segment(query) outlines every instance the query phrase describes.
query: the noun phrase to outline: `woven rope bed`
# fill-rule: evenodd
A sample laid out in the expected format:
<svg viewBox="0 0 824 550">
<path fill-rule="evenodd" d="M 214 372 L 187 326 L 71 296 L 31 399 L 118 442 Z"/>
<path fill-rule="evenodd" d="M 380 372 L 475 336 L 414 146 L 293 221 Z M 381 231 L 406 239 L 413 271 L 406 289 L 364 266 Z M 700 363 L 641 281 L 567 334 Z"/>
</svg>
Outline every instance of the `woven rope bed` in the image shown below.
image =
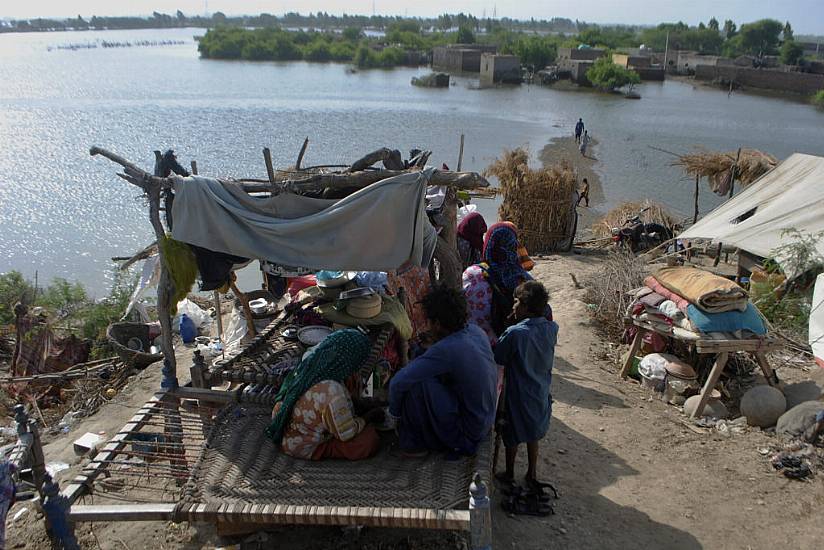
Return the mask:
<svg viewBox="0 0 824 550">
<path fill-rule="evenodd" d="M 271 408 L 255 405 L 234 404 L 222 411 L 187 484 L 175 515 L 181 519 L 211 515 L 228 522 L 294 523 L 313 524 L 350 524 L 457 529 L 468 529 L 467 503 L 469 486 L 476 471 L 488 480 L 491 467 L 491 438 L 483 442 L 476 456 L 449 461 L 440 453 L 417 459 L 400 458 L 390 451 L 386 440 L 378 455 L 370 459 L 353 462 L 338 460 L 310 461 L 295 459 L 282 453 L 263 432 L 271 417 Z"/>
</svg>

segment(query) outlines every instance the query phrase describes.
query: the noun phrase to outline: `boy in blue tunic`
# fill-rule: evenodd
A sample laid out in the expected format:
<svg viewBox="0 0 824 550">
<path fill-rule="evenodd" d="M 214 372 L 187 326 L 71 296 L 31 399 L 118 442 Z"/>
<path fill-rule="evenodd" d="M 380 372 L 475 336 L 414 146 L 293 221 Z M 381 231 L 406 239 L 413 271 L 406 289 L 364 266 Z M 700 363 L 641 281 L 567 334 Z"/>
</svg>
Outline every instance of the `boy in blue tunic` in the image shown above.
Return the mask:
<svg viewBox="0 0 824 550">
<path fill-rule="evenodd" d="M 519 445 L 526 442 L 528 458 L 528 468 L 525 479 L 528 487 L 539 485 L 536 475 L 539 442 L 548 431 L 552 401 L 550 393 L 551 375 L 559 325 L 545 317 L 545 313 L 548 303 L 548 294 L 543 285 L 536 281 L 525 281 L 514 290 L 513 316 L 517 323 L 509 327 L 500 338 L 494 352 L 496 362 L 505 367 L 504 398 L 504 421 L 502 437 L 506 452 L 506 472 L 498 478 L 506 482 L 513 482 L 515 461 Z"/>
</svg>

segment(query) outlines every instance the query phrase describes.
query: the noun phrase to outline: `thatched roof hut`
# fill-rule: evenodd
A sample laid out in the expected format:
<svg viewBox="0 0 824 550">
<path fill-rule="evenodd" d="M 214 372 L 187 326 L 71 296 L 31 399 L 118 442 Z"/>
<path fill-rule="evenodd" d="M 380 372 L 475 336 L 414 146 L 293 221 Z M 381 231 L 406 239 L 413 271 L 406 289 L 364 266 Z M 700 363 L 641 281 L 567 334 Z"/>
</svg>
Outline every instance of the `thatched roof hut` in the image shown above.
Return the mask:
<svg viewBox="0 0 824 550">
<path fill-rule="evenodd" d="M 503 201 L 499 209 L 500 219 L 512 222 L 518 226 L 521 241 L 531 253 L 544 253 L 566 251 L 571 248 L 577 226 L 577 215 L 575 204 L 577 197 L 577 176 L 571 165 L 566 160 L 552 166 L 534 169 L 529 166 L 529 152 L 522 148 L 507 151 L 487 168 L 484 174 L 498 177 Z"/>
<path fill-rule="evenodd" d="M 731 175 L 731 170 L 736 161 L 737 152 L 724 153 L 704 150 L 697 150 L 696 152 L 679 156 L 672 164 L 683 168 L 686 173 L 693 176 L 706 178 L 712 191 L 719 195 L 726 195 L 729 191 L 732 180 Z M 736 179 L 744 186 L 749 185 L 777 165 L 777 161 L 773 156 L 754 149 L 741 148 L 738 159 Z"/>
</svg>

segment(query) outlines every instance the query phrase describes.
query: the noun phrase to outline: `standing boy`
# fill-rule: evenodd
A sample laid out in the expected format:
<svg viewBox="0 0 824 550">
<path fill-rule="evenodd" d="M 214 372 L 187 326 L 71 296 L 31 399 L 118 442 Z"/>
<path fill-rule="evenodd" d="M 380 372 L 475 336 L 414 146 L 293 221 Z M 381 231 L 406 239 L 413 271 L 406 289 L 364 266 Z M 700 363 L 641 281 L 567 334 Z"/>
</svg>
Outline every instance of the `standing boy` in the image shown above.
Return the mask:
<svg viewBox="0 0 824 550">
<path fill-rule="evenodd" d="M 494 352 L 496 362 L 505 366 L 503 429 L 502 437 L 506 452 L 506 473 L 497 477 L 504 482 L 514 483 L 514 466 L 519 445 L 526 442 L 528 458 L 528 468 L 525 478 L 528 488 L 540 487 L 536 474 L 539 441 L 545 436 L 549 427 L 552 400 L 550 393 L 551 375 L 554 359 L 554 349 L 557 341 L 558 325 L 546 318 L 545 313 L 548 306 L 548 295 L 543 285 L 536 281 L 525 281 L 514 290 L 513 315 L 518 322 L 507 329 L 500 338 Z"/>
<path fill-rule="evenodd" d="M 580 143 L 581 137 L 583 133 L 584 129 L 584 124 L 581 118 L 578 119 L 580 120 L 576 123 L 575 128 L 575 138 L 576 144 Z"/>
<path fill-rule="evenodd" d="M 576 206 L 579 206 L 581 201 L 584 200 L 585 202 L 585 206 L 589 208 L 589 184 L 587 178 L 583 178 L 582 186 Z"/>
</svg>

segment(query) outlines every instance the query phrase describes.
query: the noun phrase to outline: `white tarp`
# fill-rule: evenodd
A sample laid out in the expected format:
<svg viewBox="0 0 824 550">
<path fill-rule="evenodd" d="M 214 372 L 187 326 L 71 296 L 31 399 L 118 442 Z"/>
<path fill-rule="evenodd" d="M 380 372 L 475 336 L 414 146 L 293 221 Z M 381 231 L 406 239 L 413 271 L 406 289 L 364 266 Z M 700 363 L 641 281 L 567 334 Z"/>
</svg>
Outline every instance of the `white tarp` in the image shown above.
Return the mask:
<svg viewBox="0 0 824 550">
<path fill-rule="evenodd" d="M 787 229 L 795 229 L 807 234 L 824 231 L 824 157 L 796 153 L 735 196 L 718 207 L 677 237 L 681 239 L 709 239 L 742 249 L 759 256 L 769 257 L 776 248 L 788 241 L 781 233 Z M 824 240 L 818 242 L 819 253 L 824 254 Z M 754 209 L 750 217 L 745 216 Z"/>
</svg>

